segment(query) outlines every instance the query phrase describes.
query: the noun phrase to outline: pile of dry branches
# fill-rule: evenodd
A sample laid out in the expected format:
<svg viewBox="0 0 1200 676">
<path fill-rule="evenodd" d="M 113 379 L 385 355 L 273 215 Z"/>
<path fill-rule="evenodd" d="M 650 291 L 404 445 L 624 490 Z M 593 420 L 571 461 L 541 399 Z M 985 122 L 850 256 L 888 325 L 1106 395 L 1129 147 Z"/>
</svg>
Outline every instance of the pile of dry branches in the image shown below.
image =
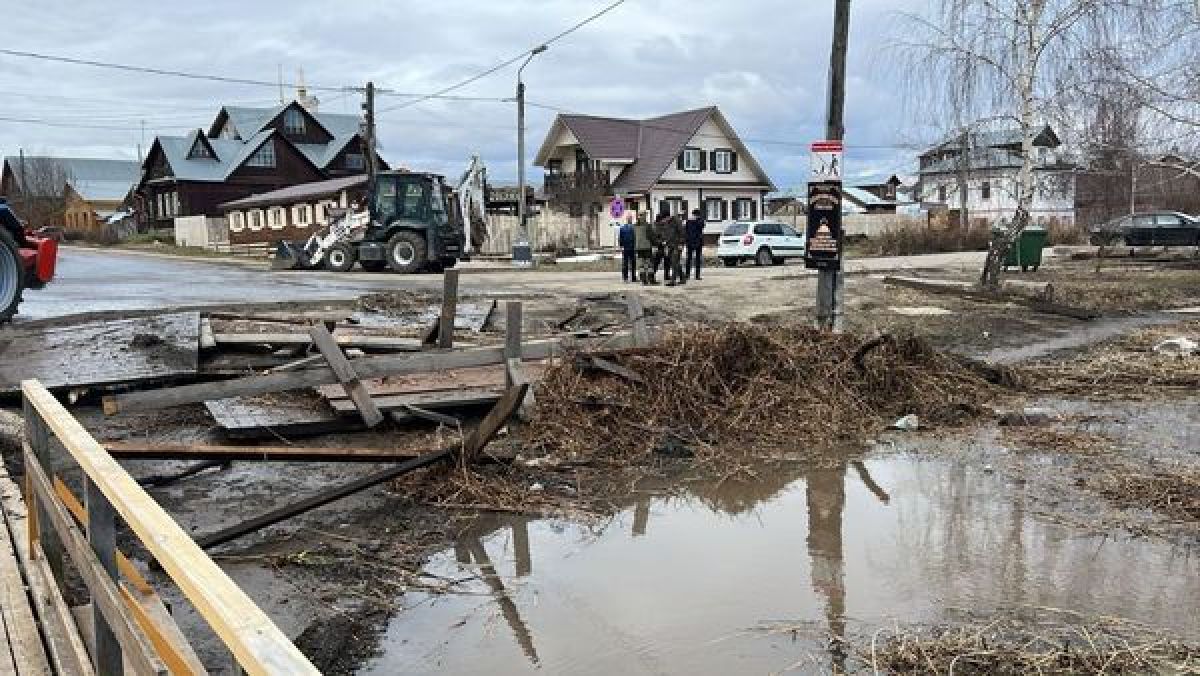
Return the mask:
<svg viewBox="0 0 1200 676">
<path fill-rule="evenodd" d="M 803 327 L 769 327 L 745 324 L 726 324 L 713 327 L 695 326 L 670 333 L 655 347 L 614 353 L 607 358 L 636 374 L 635 379 L 584 367 L 579 360 L 568 359 L 548 370 L 539 389 L 535 421 L 520 433 L 527 451 L 570 460 L 585 458 L 598 462 L 626 463 L 656 451 L 726 465 L 737 459 L 785 452 L 800 453 L 863 441 L 903 415 L 916 413 L 923 424 L 953 424 L 984 412 L 984 405 L 1001 390 L 995 383 L 1008 382 L 1006 372 L 937 351 L 917 337 L 886 335 L 868 340 L 852 334 L 833 334 Z"/>
<path fill-rule="evenodd" d="M 1120 620 L 1104 619 L 1089 622 L 1003 618 L 986 623 L 912 630 L 882 630 L 873 637 L 869 646 L 856 645 L 856 654 L 877 673 L 965 674 L 1090 674 L 1153 673 L 1200 674 L 1200 649 L 1165 639 L 1160 634 Z"/>
</svg>

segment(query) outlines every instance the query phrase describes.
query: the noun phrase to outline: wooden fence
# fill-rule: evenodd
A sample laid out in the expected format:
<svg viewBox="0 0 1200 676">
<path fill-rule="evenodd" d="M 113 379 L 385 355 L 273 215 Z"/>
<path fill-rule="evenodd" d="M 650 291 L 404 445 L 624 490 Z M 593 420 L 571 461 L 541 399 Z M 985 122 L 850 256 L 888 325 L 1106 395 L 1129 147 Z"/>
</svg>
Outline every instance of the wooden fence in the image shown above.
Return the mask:
<svg viewBox="0 0 1200 676">
<path fill-rule="evenodd" d="M 117 518 L 125 523 L 228 648 L 236 665 L 248 674 L 318 674 L 317 670 L 237 585 L 217 565 L 37 380 L 22 382 L 27 443 L 24 450 L 28 544 L 33 558 L 47 562 L 55 588 L 40 596 L 61 599 L 67 561 L 82 579 L 92 599 L 91 617 L 78 624 L 91 639 L 91 657 L 79 654 L 78 643 L 54 638 L 63 633 L 46 626 L 48 617 L 59 616 L 64 629 L 71 620 L 62 607 L 45 609 L 43 623 L 50 651 L 58 656 L 58 663 L 79 665 L 66 673 L 205 674 L 203 666 L 145 578 L 116 545 Z M 68 485 L 77 475 L 84 500 L 80 500 Z"/>
</svg>

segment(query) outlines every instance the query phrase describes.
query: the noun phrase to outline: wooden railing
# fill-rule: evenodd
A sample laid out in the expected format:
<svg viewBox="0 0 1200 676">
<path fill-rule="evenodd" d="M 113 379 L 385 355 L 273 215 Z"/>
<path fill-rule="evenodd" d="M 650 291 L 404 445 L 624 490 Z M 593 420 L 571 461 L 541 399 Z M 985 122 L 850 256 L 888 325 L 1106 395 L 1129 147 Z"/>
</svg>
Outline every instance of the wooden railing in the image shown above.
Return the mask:
<svg viewBox="0 0 1200 676">
<path fill-rule="evenodd" d="M 50 651 L 73 654 L 79 673 L 114 674 L 192 674 L 205 672 L 195 653 L 141 573 L 115 545 L 118 516 L 131 530 L 229 650 L 237 667 L 251 674 L 318 674 L 317 670 L 253 602 L 37 380 L 22 382 L 27 443 L 24 452 L 29 550 L 32 558 L 45 560 L 57 589 L 47 596 L 61 597 L 67 559 L 82 579 L 92 600 L 90 660 L 67 640 Z M 80 501 L 67 484 L 79 473 L 84 501 Z M 50 628 L 47 643 L 56 643 Z"/>
</svg>

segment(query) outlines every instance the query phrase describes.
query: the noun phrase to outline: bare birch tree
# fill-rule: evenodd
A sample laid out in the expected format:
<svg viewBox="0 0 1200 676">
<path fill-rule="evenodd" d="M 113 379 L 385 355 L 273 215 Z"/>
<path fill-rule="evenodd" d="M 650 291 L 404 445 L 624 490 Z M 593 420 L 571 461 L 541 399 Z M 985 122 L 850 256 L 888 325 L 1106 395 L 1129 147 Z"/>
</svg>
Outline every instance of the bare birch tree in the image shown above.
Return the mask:
<svg viewBox="0 0 1200 676">
<path fill-rule="evenodd" d="M 72 176 L 68 168 L 55 158 L 39 156 L 26 156 L 17 161 L 13 168 L 16 175 L 18 191 L 13 200 L 13 205 L 17 213 L 33 229 L 49 225 L 61 225 L 66 207 L 66 187 Z"/>
<path fill-rule="evenodd" d="M 1091 70 L 1081 66 L 1099 39 L 1116 50 L 1133 35 L 1149 32 L 1162 8 L 1179 4 L 1171 0 L 936 0 L 934 9 L 926 15 L 906 14 L 905 32 L 912 37 L 898 41 L 911 58 L 910 73 L 920 78 L 933 115 L 948 109 L 970 111 L 971 119 L 1003 119 L 1020 131 L 1019 171 L 1014 185 L 1016 210 L 1002 234 L 992 241 L 980 278 L 982 287 L 998 287 L 1005 257 L 1030 222 L 1036 187 L 1034 141 L 1039 129 L 1050 119 L 1057 101 L 1074 87 L 1087 86 Z"/>
</svg>

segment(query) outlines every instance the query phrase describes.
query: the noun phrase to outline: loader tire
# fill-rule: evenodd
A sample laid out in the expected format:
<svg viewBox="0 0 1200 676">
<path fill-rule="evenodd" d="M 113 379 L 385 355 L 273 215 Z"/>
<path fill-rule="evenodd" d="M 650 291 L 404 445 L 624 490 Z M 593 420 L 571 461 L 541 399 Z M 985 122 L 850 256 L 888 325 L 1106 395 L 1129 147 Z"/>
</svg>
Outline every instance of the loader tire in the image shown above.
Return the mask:
<svg viewBox="0 0 1200 676">
<path fill-rule="evenodd" d="M 333 246 L 326 252 L 325 259 L 325 266 L 327 270 L 334 272 L 346 272 L 352 269 L 356 261 L 357 257 L 355 248 L 349 244 L 341 243 Z"/>
<path fill-rule="evenodd" d="M 401 231 L 392 237 L 387 244 L 387 259 L 389 267 L 396 273 L 413 274 L 420 272 L 426 267 L 426 240 L 420 233 L 409 231 Z"/>
<path fill-rule="evenodd" d="M 25 285 L 25 275 L 21 263 L 16 242 L 7 230 L 0 229 L 0 323 L 9 321 L 16 312 L 18 306 L 21 301 Z"/>
</svg>

